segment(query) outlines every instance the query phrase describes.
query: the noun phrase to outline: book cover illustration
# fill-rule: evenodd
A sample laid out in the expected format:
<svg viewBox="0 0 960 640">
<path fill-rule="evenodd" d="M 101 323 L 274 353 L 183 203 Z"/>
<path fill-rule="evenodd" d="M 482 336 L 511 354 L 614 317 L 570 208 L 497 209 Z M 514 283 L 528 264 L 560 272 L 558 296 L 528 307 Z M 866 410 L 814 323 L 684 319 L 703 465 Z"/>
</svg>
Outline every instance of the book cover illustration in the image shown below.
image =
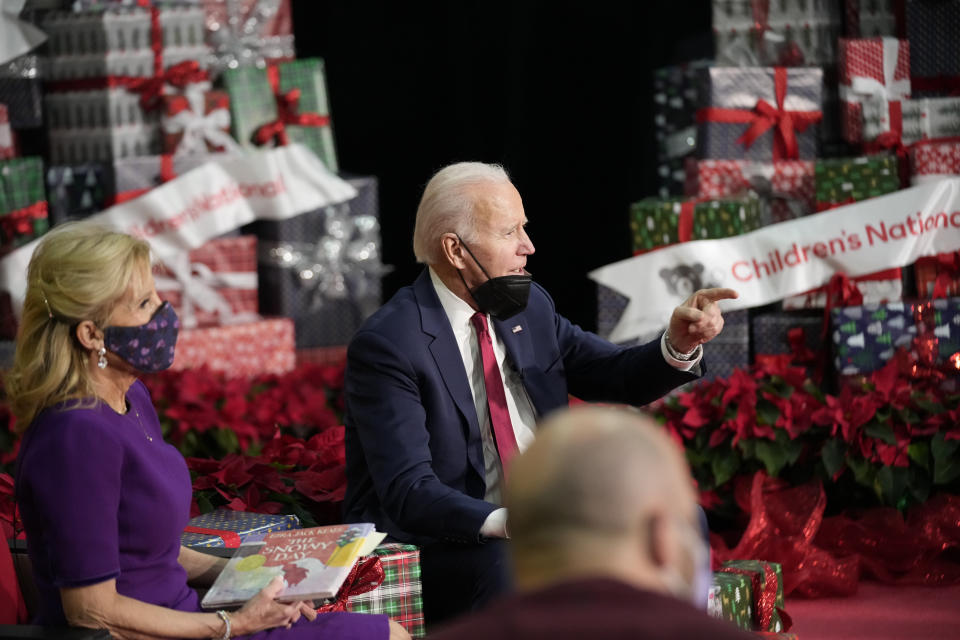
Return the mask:
<svg viewBox="0 0 960 640">
<path fill-rule="evenodd" d="M 335 596 L 364 547 L 368 537 L 375 533 L 373 523 L 360 523 L 278 531 L 248 537 L 230 560 L 203 599 L 202 606 L 209 608 L 242 604 L 254 596 L 277 575 L 283 576 L 286 586 L 277 599 L 282 602 L 323 599 Z"/>
</svg>

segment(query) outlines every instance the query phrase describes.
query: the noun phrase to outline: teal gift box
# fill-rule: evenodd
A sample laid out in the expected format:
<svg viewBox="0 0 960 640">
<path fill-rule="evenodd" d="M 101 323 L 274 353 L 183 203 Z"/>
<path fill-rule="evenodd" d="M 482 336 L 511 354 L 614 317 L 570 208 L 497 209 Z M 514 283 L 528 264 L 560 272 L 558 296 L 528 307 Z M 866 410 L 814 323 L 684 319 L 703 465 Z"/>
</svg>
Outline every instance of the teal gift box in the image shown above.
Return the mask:
<svg viewBox="0 0 960 640">
<path fill-rule="evenodd" d="M 301 528 L 299 519 L 294 515 L 278 515 L 233 511 L 221 509 L 197 516 L 190 520 L 187 528 L 181 535 L 181 545 L 188 547 L 237 547 L 248 534 Z"/>
</svg>

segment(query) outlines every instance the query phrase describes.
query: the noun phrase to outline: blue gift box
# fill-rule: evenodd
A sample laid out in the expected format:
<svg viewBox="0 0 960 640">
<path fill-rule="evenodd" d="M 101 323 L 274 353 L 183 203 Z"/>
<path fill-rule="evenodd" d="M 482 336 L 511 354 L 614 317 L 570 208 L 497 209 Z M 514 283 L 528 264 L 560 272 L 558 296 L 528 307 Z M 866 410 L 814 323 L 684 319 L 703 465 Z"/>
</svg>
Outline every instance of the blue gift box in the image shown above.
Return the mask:
<svg viewBox="0 0 960 640">
<path fill-rule="evenodd" d="M 238 544 L 246 536 L 253 533 L 262 533 L 300 528 L 300 522 L 296 515 L 276 515 L 225 510 L 221 509 L 197 516 L 189 521 L 188 528 L 196 528 L 235 534 L 240 538 L 233 540 Z M 237 546 L 227 543 L 233 536 L 214 533 L 197 533 L 186 531 L 181 536 L 181 543 L 188 547 L 214 547 Z"/>
</svg>

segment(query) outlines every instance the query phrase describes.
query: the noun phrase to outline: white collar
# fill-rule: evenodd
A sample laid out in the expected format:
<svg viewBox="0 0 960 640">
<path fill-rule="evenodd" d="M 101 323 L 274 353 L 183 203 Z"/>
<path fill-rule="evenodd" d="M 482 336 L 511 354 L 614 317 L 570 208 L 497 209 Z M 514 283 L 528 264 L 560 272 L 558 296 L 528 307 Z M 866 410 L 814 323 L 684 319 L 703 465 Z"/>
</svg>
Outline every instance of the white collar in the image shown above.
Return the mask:
<svg viewBox="0 0 960 640">
<path fill-rule="evenodd" d="M 476 312 L 469 304 L 450 290 L 431 267 L 429 271 L 432 283 L 449 321 L 455 332 L 472 329 L 470 319 Z M 489 326 L 489 316 L 487 320 Z"/>
</svg>

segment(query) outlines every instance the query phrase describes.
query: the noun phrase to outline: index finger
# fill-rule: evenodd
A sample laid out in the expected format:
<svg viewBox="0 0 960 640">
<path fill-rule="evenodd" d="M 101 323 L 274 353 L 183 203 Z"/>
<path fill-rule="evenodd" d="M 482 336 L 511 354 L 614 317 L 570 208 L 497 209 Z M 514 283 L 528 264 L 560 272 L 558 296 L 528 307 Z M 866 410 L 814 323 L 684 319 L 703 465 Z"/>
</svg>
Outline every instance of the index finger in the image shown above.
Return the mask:
<svg viewBox="0 0 960 640">
<path fill-rule="evenodd" d="M 697 291 L 697 296 L 704 298 L 710 302 L 714 302 L 725 299 L 735 299 L 740 296 L 736 290 L 729 288 L 715 287 L 717 288 L 710 288 Z"/>
</svg>

